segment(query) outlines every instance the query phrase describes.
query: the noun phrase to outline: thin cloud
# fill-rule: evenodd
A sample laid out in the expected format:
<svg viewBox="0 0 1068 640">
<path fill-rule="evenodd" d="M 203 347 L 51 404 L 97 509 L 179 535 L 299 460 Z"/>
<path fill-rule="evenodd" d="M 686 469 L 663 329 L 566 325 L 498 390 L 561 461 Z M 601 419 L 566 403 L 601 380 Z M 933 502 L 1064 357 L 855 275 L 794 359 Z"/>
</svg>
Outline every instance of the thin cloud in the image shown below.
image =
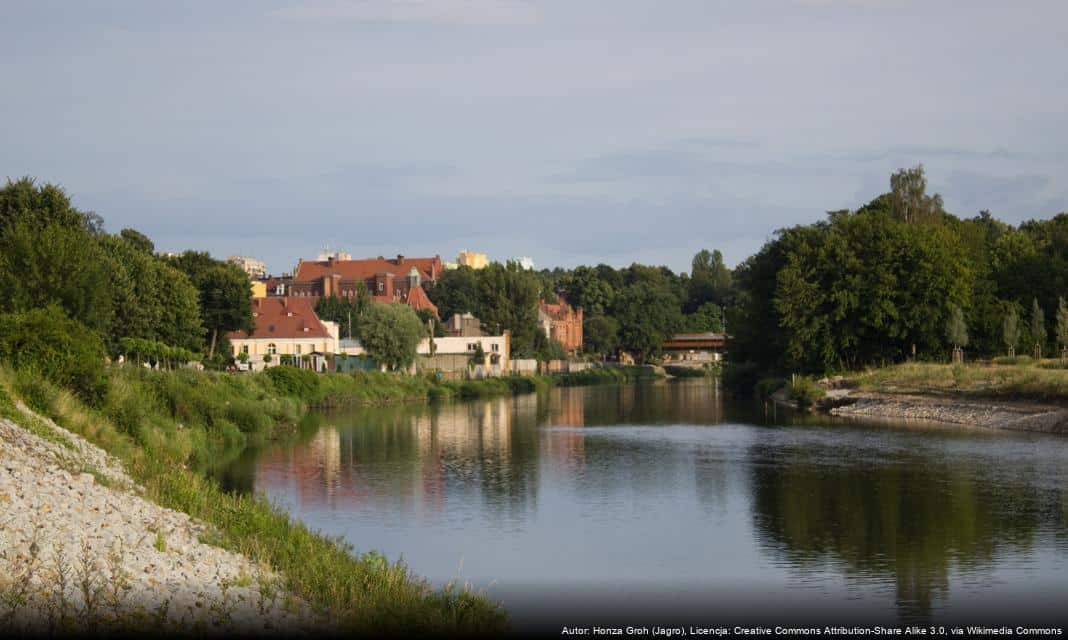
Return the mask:
<svg viewBox="0 0 1068 640">
<path fill-rule="evenodd" d="M 539 21 L 539 14 L 532 5 L 516 0 L 352 0 L 347 2 L 342 1 L 300 4 L 276 9 L 268 13 L 272 17 L 286 20 L 316 22 L 348 22 L 380 24 L 498 25 L 513 25 L 532 24 Z"/>
</svg>

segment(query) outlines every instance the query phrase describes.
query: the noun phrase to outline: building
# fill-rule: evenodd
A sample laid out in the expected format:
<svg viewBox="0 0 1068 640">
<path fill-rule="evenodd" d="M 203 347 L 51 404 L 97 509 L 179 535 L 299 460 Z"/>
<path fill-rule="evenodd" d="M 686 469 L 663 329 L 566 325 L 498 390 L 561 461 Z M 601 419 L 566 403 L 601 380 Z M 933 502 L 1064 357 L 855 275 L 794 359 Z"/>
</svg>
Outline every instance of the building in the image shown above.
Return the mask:
<svg viewBox="0 0 1068 640">
<path fill-rule="evenodd" d="M 678 361 L 709 362 L 715 362 L 720 360 L 725 350 L 726 340 L 726 335 L 722 333 L 708 332 L 690 333 L 675 334 L 661 345 L 667 359 Z"/>
<path fill-rule="evenodd" d="M 248 354 L 248 361 L 254 370 L 279 364 L 282 356 L 292 357 L 297 365 L 301 364 L 302 356 L 316 354 L 333 354 L 338 352 L 339 332 L 337 323 L 320 320 L 314 310 L 314 300 L 304 298 L 271 296 L 252 300 L 252 311 L 255 328 L 251 334 L 239 331 L 228 333 L 234 358 L 240 358 L 242 353 Z"/>
<path fill-rule="evenodd" d="M 451 337 L 441 337 L 433 338 L 433 349 L 429 338 L 422 339 L 417 347 L 416 370 L 420 372 L 429 371 L 438 371 L 450 378 L 478 378 L 507 375 L 511 372 L 510 345 L 510 334 L 506 330 L 501 336 Z M 478 357 L 480 346 L 482 356 Z"/>
<path fill-rule="evenodd" d="M 402 254 L 393 259 L 378 258 L 359 260 L 339 260 L 331 258 L 325 261 L 301 261 L 287 286 L 287 296 L 316 298 L 326 296 L 355 297 L 361 282 L 375 301 L 380 303 L 401 302 L 416 310 L 430 310 L 437 316 L 437 308 L 430 300 L 424 288 L 433 286 L 443 270 L 441 257 L 425 258 L 406 258 Z"/>
<path fill-rule="evenodd" d="M 227 261 L 238 266 L 248 274 L 251 280 L 263 280 L 266 276 L 266 266 L 264 262 L 255 258 L 246 256 L 230 256 Z"/>
<path fill-rule="evenodd" d="M 466 266 L 475 269 L 481 269 L 486 267 L 489 263 L 486 253 L 478 253 L 464 250 L 459 253 L 457 260 L 458 266 Z"/>
<path fill-rule="evenodd" d="M 581 350 L 583 341 L 583 312 L 581 307 L 574 309 L 562 299 L 558 297 L 558 302 L 554 304 L 539 302 L 538 322 L 547 337 L 560 343 L 569 354 L 574 354 Z"/>
<path fill-rule="evenodd" d="M 251 280 L 251 294 L 252 298 L 262 298 L 267 296 L 267 283 L 263 280 Z"/>
<path fill-rule="evenodd" d="M 344 261 L 351 261 L 352 257 L 350 253 L 339 251 L 333 251 L 325 250 L 318 255 L 317 260 L 322 262 L 331 260 Z"/>
<path fill-rule="evenodd" d="M 465 313 L 463 314 L 453 314 L 448 320 L 443 323 L 444 330 L 447 335 L 451 337 L 479 337 L 483 335 L 480 320 L 471 313 Z"/>
</svg>

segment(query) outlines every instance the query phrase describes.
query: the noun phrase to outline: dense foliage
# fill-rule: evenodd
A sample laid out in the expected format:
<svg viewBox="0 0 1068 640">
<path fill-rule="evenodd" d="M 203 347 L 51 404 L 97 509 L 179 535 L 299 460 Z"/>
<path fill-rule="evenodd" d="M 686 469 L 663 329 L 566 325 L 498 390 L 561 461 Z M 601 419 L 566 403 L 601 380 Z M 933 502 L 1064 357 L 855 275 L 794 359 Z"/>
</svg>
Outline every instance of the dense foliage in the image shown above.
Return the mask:
<svg viewBox="0 0 1068 640">
<path fill-rule="evenodd" d="M 854 211 L 835 211 L 816 224 L 783 229 L 756 254 L 742 263 L 733 273 L 735 302 L 730 310 L 730 354 L 733 362 L 752 362 L 761 370 L 822 372 L 904 360 L 908 358 L 947 359 L 950 346 L 966 346 L 977 355 L 992 356 L 1018 344 L 1045 348 L 1051 343 L 1044 309 L 1053 309 L 1068 284 L 1068 215 L 1061 214 L 1048 221 L 1030 221 L 1016 228 L 998 221 L 985 211 L 971 219 L 960 219 L 943 211 L 941 197 L 927 195 L 922 166 L 898 172 L 891 179 L 891 192 Z M 1020 322 L 1028 308 L 1027 322 Z"/>
<path fill-rule="evenodd" d="M 0 312 L 20 313 L 53 307 L 78 324 L 78 333 L 89 342 L 100 340 L 111 357 L 130 352 L 130 344 L 153 345 L 153 362 L 195 359 L 193 352 L 210 351 L 222 331 L 251 327 L 250 286 L 247 276 L 240 269 L 202 253 L 188 252 L 171 260 L 154 253 L 153 241 L 134 229 L 124 229 L 114 236 L 105 232 L 100 216 L 74 208 L 62 188 L 49 184 L 39 185 L 31 178 L 22 178 L 0 187 L 0 291 Z"/>
<path fill-rule="evenodd" d="M 426 328 L 415 313 L 407 306 L 400 303 L 373 304 L 365 311 L 360 329 L 361 341 L 368 354 L 377 362 L 393 370 L 409 367 L 415 359 L 417 345 L 427 334 Z"/>
<path fill-rule="evenodd" d="M 67 316 L 61 307 L 53 306 L 16 313 L 0 314 L 0 360 L 18 369 L 30 369 L 55 384 L 72 390 L 86 401 L 97 402 L 105 395 L 107 384 L 104 374 L 105 349 L 99 335 Z"/>
</svg>

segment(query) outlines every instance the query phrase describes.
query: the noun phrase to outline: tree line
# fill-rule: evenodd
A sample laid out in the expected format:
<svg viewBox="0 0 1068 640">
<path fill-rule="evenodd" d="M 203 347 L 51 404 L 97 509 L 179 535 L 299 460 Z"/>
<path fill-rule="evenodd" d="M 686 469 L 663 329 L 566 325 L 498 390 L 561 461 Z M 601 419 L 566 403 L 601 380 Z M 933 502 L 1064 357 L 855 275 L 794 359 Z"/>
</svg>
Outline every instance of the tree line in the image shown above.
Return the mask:
<svg viewBox="0 0 1068 640">
<path fill-rule="evenodd" d="M 923 166 L 900 170 L 891 177 L 890 190 L 857 209 L 828 212 L 825 221 L 783 229 L 732 272 L 734 303 L 728 311 L 731 338 L 728 346 L 732 362 L 749 363 L 762 370 L 822 373 L 914 359 L 944 360 L 952 347 L 966 348 L 973 356 L 988 357 L 1024 349 L 1028 354 L 1048 352 L 1054 343 L 1068 347 L 1068 312 L 1063 297 L 1068 288 L 1068 213 L 1011 226 L 983 211 L 971 218 L 959 218 L 945 211 L 940 195 L 928 195 Z"/>
<path fill-rule="evenodd" d="M 9 180 L 0 191 L 0 292 L 0 326 L 5 326 L 0 353 L 7 360 L 32 362 L 70 383 L 87 398 L 100 396 L 103 358 L 124 355 L 169 362 L 177 358 L 202 359 L 212 366 L 223 367 L 229 355 L 226 332 L 252 328 L 249 276 L 236 266 L 192 250 L 171 258 L 155 253 L 152 241 L 136 230 L 124 229 L 117 234 L 106 233 L 100 215 L 75 209 L 63 189 L 53 184 L 38 185 L 32 178 Z"/>
</svg>

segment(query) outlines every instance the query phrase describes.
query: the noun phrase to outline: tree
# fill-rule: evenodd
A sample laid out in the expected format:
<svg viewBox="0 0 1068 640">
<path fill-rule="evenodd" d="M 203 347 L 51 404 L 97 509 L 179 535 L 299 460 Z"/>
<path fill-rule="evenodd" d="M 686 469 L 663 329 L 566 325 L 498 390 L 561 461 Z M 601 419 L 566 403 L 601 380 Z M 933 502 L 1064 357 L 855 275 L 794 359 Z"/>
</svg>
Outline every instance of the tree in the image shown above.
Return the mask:
<svg viewBox="0 0 1068 640">
<path fill-rule="evenodd" d="M 1019 342 L 1020 336 L 1019 319 L 1015 305 L 1011 305 L 1004 318 L 1003 325 L 1003 340 L 1008 350 L 1008 355 L 1012 358 L 1015 354 L 1015 349 Z"/>
<path fill-rule="evenodd" d="M 1068 349 L 1068 308 L 1063 297 L 1058 297 L 1058 307 L 1056 315 L 1056 331 L 1057 343 L 1062 347 L 1062 353 Z"/>
<path fill-rule="evenodd" d="M 186 274 L 197 289 L 201 317 L 210 337 L 208 357 L 213 359 L 220 332 L 237 331 L 242 330 L 248 332 L 253 331 L 253 321 L 251 313 L 251 285 L 247 274 L 236 265 L 213 259 L 207 252 L 186 251 L 179 256 L 171 259 L 171 264 Z"/>
<path fill-rule="evenodd" d="M 943 211 L 943 203 L 940 195 L 926 196 L 926 190 L 927 182 L 922 164 L 910 169 L 901 169 L 891 176 L 890 210 L 892 215 L 897 219 L 908 224 L 937 221 Z"/>
<path fill-rule="evenodd" d="M 104 373 L 105 348 L 99 334 L 71 318 L 56 304 L 19 313 L 0 314 L 0 359 L 18 369 L 32 369 L 55 384 L 70 389 L 83 399 L 92 404 L 98 404 L 106 395 L 107 383 Z"/>
<path fill-rule="evenodd" d="M 1044 313 L 1037 299 L 1033 299 L 1030 327 L 1035 353 L 1037 358 L 1041 358 L 1043 347 L 1047 337 L 1044 322 Z"/>
<path fill-rule="evenodd" d="M 619 344 L 619 324 L 612 316 L 592 316 L 585 320 L 583 328 L 583 347 L 587 352 L 604 356 L 614 354 Z"/>
<path fill-rule="evenodd" d="M 334 295 L 318 298 L 315 309 L 316 313 L 321 319 L 336 322 L 339 326 L 339 333 L 341 338 L 358 338 L 360 331 L 360 324 L 365 313 L 372 303 L 369 292 L 363 282 L 358 282 L 356 286 L 356 295 L 351 297 Z"/>
<path fill-rule="evenodd" d="M 618 297 L 615 306 L 615 316 L 619 323 L 620 347 L 631 353 L 639 363 L 644 363 L 660 352 L 663 342 L 678 328 L 682 320 L 678 299 L 669 288 L 646 282 L 640 282 L 626 286 Z"/>
<path fill-rule="evenodd" d="M 953 346 L 955 351 L 967 346 L 969 338 L 967 328 L 962 310 L 957 305 L 951 305 L 948 319 L 946 325 L 946 335 L 947 339 Z"/>
<path fill-rule="evenodd" d="M 154 243 L 145 235 L 131 228 L 126 228 L 120 231 L 120 237 L 137 249 L 150 255 L 154 253 Z"/>
<path fill-rule="evenodd" d="M 703 249 L 694 256 L 691 267 L 691 275 L 688 284 L 688 299 L 684 311 L 691 314 L 705 304 L 711 302 L 718 305 L 722 305 L 726 299 L 731 286 L 731 270 L 724 264 L 721 252 L 717 249 L 711 252 Z"/>
<path fill-rule="evenodd" d="M 425 328 L 415 313 L 408 306 L 398 303 L 372 305 L 365 314 L 361 329 L 361 341 L 368 354 L 379 363 L 392 370 L 410 366 L 415 358 L 417 345 L 425 335 Z"/>
<path fill-rule="evenodd" d="M 71 317 L 102 335 L 109 335 L 115 314 L 111 296 L 123 284 L 113 276 L 114 262 L 83 229 L 52 223 L 41 225 L 22 218 L 10 225 L 0 235 L 0 290 L 6 292 L 0 298 L 0 310 L 17 312 L 57 304 Z"/>
<path fill-rule="evenodd" d="M 685 328 L 688 331 L 699 332 L 723 332 L 722 312 L 721 308 L 713 302 L 707 302 L 702 305 L 692 314 L 685 316 Z"/>
</svg>

